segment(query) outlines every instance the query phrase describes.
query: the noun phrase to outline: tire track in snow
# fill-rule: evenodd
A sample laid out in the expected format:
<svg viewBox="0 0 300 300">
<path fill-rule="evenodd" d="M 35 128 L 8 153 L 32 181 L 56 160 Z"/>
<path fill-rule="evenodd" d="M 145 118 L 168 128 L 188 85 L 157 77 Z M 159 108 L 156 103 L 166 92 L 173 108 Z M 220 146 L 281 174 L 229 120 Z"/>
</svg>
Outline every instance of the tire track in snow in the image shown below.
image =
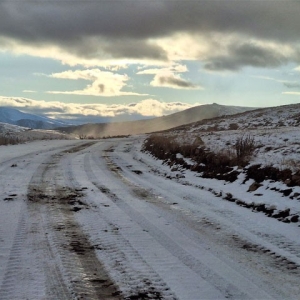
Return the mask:
<svg viewBox="0 0 300 300">
<path fill-rule="evenodd" d="M 20 269 L 20 265 L 22 264 L 22 253 L 25 246 L 26 224 L 25 216 L 22 214 L 18 222 L 17 231 L 10 254 L 8 262 L 8 266 L 6 268 L 0 291 L 0 299 L 6 300 L 14 299 L 18 299 L 18 291 L 16 291 L 18 285 Z"/>
<path fill-rule="evenodd" d="M 88 202 L 86 196 L 85 201 L 90 204 L 95 214 L 82 222 L 87 235 L 89 235 L 95 249 L 99 258 L 111 272 L 115 280 L 118 284 L 122 292 L 122 299 L 175 299 L 175 296 L 171 293 L 166 285 L 157 274 L 140 255 L 138 252 L 121 233 L 121 229 L 116 226 L 113 221 L 108 219 L 105 213 L 100 210 L 99 203 L 95 203 L 93 198 Z M 73 157 L 70 156 L 63 162 L 65 177 L 70 186 L 76 187 L 83 186 L 90 186 L 92 190 L 94 186 L 87 178 L 87 182 L 83 180 L 80 168 L 84 159 L 85 170 L 87 163 L 90 154 L 84 154 Z M 106 208 L 111 206 L 111 201 L 107 200 L 102 206 Z M 97 197 L 99 199 L 99 191 Z M 82 210 L 77 216 L 81 214 Z"/>
<path fill-rule="evenodd" d="M 94 198 L 90 199 L 90 203 L 94 208 L 94 216 L 84 220 L 86 230 L 91 236 L 98 256 L 111 271 L 113 277 L 118 283 L 124 299 L 175 299 L 174 295 L 165 283 L 134 247 L 131 244 L 127 238 L 122 234 L 124 227 L 116 225 L 116 222 L 108 217 L 105 211 L 108 207 L 114 207 L 110 199 L 105 196 L 101 199 L 101 204 L 94 201 Z M 84 164 L 87 180 L 90 180 L 90 154 L 86 154 L 84 158 Z M 76 178 L 76 171 L 69 170 L 67 173 L 73 183 L 80 185 Z M 120 213 L 120 219 L 125 219 L 122 211 L 117 212 L 115 206 L 113 215 L 115 216 Z M 95 187 L 90 181 L 89 183 L 93 189 Z M 141 235 L 140 240 L 145 239 Z M 83 181 L 81 176 L 78 180 Z M 125 228 L 128 224 L 125 221 Z M 84 186 L 88 183 L 84 181 Z M 70 166 L 74 166 L 73 162 Z M 99 199 L 99 191 L 97 194 Z M 134 233 L 137 234 L 138 230 Z"/>
<path fill-rule="evenodd" d="M 45 186 L 40 192 L 38 189 L 38 198 L 42 194 L 45 198 L 41 203 L 42 208 L 46 209 L 44 213 L 46 226 L 49 228 L 49 244 L 60 263 L 58 272 L 63 276 L 65 286 L 67 286 L 72 299 L 82 298 L 87 299 L 118 299 L 117 294 L 117 290 L 111 281 L 100 263 L 96 257 L 93 248 L 75 220 L 73 216 L 72 205 L 80 197 L 80 193 L 66 186 L 63 176 L 63 170 L 59 170 L 58 167 L 63 155 L 69 155 L 91 146 L 94 142 L 72 148 L 59 155 L 53 157 L 52 164 L 52 170 L 43 169 L 41 179 L 37 186 L 37 188 Z M 40 178 L 40 174 L 36 174 L 36 178 Z M 37 193 L 33 193 L 34 198 Z M 31 187 L 34 189 L 35 184 Z"/>
<path fill-rule="evenodd" d="M 64 146 L 52 147 L 48 147 L 44 149 L 40 149 L 36 151 L 32 151 L 26 154 L 23 154 L 16 157 L 9 158 L 5 160 L 0 162 L 0 172 L 1 174 L 4 170 L 13 165 L 17 165 L 19 162 L 23 162 L 27 160 L 25 159 L 31 159 L 37 155 L 41 155 L 45 153 L 49 153 L 53 151 L 56 151 L 66 149 L 71 147 L 67 145 L 62 145 Z"/>
<path fill-rule="evenodd" d="M 228 280 L 224 274 L 229 271 L 232 277 L 237 279 L 240 275 L 229 269 L 225 267 L 228 271 L 223 271 L 223 276 L 218 274 L 216 271 L 217 266 L 211 268 L 204 264 L 199 255 L 193 256 L 183 245 L 179 243 L 180 237 L 177 242 L 173 231 L 173 237 L 169 236 L 160 230 L 155 224 L 138 212 L 136 208 L 133 208 L 134 202 L 132 203 L 124 199 L 124 195 L 116 195 L 115 191 L 109 189 L 108 178 L 104 184 L 98 178 L 104 178 L 105 174 L 101 174 L 99 170 L 103 169 L 103 163 L 100 158 L 94 155 L 92 164 L 91 162 L 87 169 L 90 180 L 94 183 L 95 186 L 106 195 L 123 211 L 135 222 L 145 230 L 148 234 L 174 257 L 176 257 L 182 263 L 196 274 L 198 275 L 199 282 L 206 282 L 206 289 L 209 289 L 209 286 L 213 287 L 221 292 L 218 297 L 224 297 L 236 299 L 238 298 L 249 299 L 260 297 L 261 298 L 270 299 L 273 298 L 261 291 L 258 291 L 255 285 L 245 279 L 240 279 L 236 281 L 243 287 L 238 287 L 233 284 L 234 280 L 232 279 Z M 134 190 L 131 195 L 137 197 L 137 190 Z M 98 163 L 98 173 L 95 169 L 95 167 Z M 89 170 L 94 168 L 96 174 Z M 113 172 L 119 171 L 113 168 L 112 167 Z M 209 256 L 204 250 L 204 255 Z M 204 249 L 197 249 L 202 251 Z M 189 243 L 190 241 L 184 241 Z"/>
<path fill-rule="evenodd" d="M 116 288 L 112 283 L 96 257 L 93 249 L 73 218 L 72 206 L 67 202 L 81 195 L 66 187 L 61 175 L 63 170 L 59 170 L 59 162 L 63 156 L 87 147 L 92 143 L 86 143 L 79 146 L 68 147 L 69 149 L 57 154 L 52 155 L 50 159 L 41 163 L 33 175 L 28 188 L 28 200 L 26 209 L 27 213 L 22 214 L 22 216 L 6 270 L 0 293 L 0 299 L 51 299 L 55 300 L 76 299 L 119 299 Z"/>
<path fill-rule="evenodd" d="M 183 231 L 188 236 L 198 238 L 195 232 L 199 231 L 203 237 L 207 236 L 206 240 L 212 240 L 216 242 L 212 249 L 227 249 L 223 255 L 223 259 L 231 256 L 233 260 L 241 260 L 247 269 L 256 271 L 253 274 L 255 279 L 255 273 L 258 269 L 262 273 L 266 282 L 269 286 L 268 290 L 277 298 L 285 298 L 289 295 L 293 295 L 293 299 L 298 299 L 299 289 L 298 282 L 300 278 L 299 255 L 299 240 L 295 235 L 295 240 L 290 240 L 274 230 L 274 234 L 263 234 L 264 230 L 269 233 L 273 231 L 273 228 L 264 228 L 261 223 L 255 221 L 256 214 L 245 222 L 245 215 L 243 218 L 235 212 L 230 210 L 230 204 L 225 202 L 227 209 L 217 211 L 218 204 L 213 203 L 216 202 L 223 202 L 217 198 L 213 201 L 209 196 L 210 201 L 200 200 L 197 196 L 192 194 L 189 198 L 190 188 L 182 187 L 182 195 L 184 201 L 172 192 L 172 187 L 167 194 L 169 198 L 176 201 L 178 205 L 174 206 L 171 201 L 150 201 L 158 207 L 156 211 L 163 209 L 169 215 L 177 214 L 177 216 L 181 222 L 190 223 L 189 227 L 195 230 Z M 147 178 L 156 176 L 136 175 L 137 173 L 146 174 L 148 169 L 139 159 L 137 154 L 132 150 L 134 146 L 120 143 L 115 151 L 109 155 L 113 157 L 114 163 L 109 159 L 113 166 L 114 172 L 118 174 L 130 183 L 134 180 L 145 186 L 149 186 L 145 180 Z M 160 195 L 163 188 L 163 180 L 155 180 L 157 181 L 150 180 L 158 189 Z M 181 208 L 182 203 L 185 207 L 188 203 L 191 209 Z M 181 183 L 179 179 L 177 182 L 170 182 L 174 186 Z M 183 190 L 186 190 L 187 196 L 183 197 L 184 193 Z M 136 173 L 132 170 L 143 170 Z M 129 180 L 123 176 L 129 176 Z M 223 208 L 224 204 L 219 203 Z M 276 222 L 274 219 L 269 222 Z M 218 248 L 218 244 L 223 246 Z M 234 253 L 238 254 L 236 257 Z"/>
<path fill-rule="evenodd" d="M 300 244 L 295 242 L 299 240 L 290 240 L 285 237 L 277 232 L 273 234 L 263 234 L 261 231 L 261 226 L 254 226 L 251 222 L 251 227 L 247 228 L 250 232 L 257 236 L 260 236 L 271 244 L 275 244 L 279 248 L 283 250 L 288 250 L 285 252 L 290 252 L 290 258 L 296 260 L 294 261 L 300 263 L 299 259 L 300 257 Z M 236 227 L 243 227 L 242 225 L 246 223 L 244 217 L 233 213 L 232 211 L 226 210 L 227 211 L 221 210 L 217 211 L 215 206 L 211 202 L 207 202 L 203 203 L 203 201 L 197 203 L 193 198 L 188 195 L 184 198 L 194 205 L 194 207 L 198 205 L 207 205 L 207 207 L 214 208 L 214 212 L 233 220 L 237 222 Z M 135 153 L 133 152 L 131 164 L 134 159 L 137 164 L 141 164 L 149 170 L 146 171 L 152 173 L 152 167 L 137 158 Z M 175 183 L 183 185 L 183 190 L 187 184 L 194 189 L 198 189 L 199 187 L 194 185 L 190 183 L 185 180 L 177 179 Z M 120 176 L 124 177 L 129 174 L 126 172 L 133 173 L 135 172 L 127 170 L 129 166 L 128 166 L 122 170 L 124 172 L 124 176 L 120 172 Z M 145 179 L 141 179 L 141 176 L 135 176 L 135 181 L 143 183 Z M 133 147 L 131 144 L 128 148 L 121 150 L 124 152 L 129 152 Z M 118 152 L 114 152 L 117 159 L 122 160 L 122 158 L 118 154 Z M 124 161 L 118 163 L 124 165 L 129 163 Z M 156 169 L 161 177 L 164 172 L 159 171 Z M 160 181 L 156 181 L 158 184 L 157 188 L 159 189 L 159 183 L 163 182 L 162 180 Z M 215 227 L 217 220 L 213 220 Z M 110 163 L 116 164 L 111 161 Z M 202 190 L 203 187 L 200 188 Z"/>
<path fill-rule="evenodd" d="M 34 215 L 32 220 L 30 219 L 31 215 L 26 204 L 27 195 L 27 187 L 30 181 L 30 174 L 37 168 L 38 164 L 42 162 L 44 157 L 51 151 L 57 151 L 53 148 L 48 151 L 43 149 L 40 153 L 41 155 L 37 156 L 38 150 L 9 160 L 1 163 L 1 187 L 3 199 L 0 199 L 1 203 L 1 208 L 5 212 L 2 216 L 1 220 L 5 226 L 0 226 L 0 246 L 5 245 L 1 250 L 0 295 L 0 299 L 26 299 L 29 294 L 35 299 L 40 299 L 44 297 L 44 289 L 39 287 L 44 286 L 44 278 L 40 271 L 43 267 L 37 258 L 41 242 L 38 238 L 34 239 L 32 236 L 37 229 L 37 220 L 38 216 Z M 67 148 L 65 146 L 57 148 Z M 15 164 L 11 165 L 12 161 Z"/>
</svg>

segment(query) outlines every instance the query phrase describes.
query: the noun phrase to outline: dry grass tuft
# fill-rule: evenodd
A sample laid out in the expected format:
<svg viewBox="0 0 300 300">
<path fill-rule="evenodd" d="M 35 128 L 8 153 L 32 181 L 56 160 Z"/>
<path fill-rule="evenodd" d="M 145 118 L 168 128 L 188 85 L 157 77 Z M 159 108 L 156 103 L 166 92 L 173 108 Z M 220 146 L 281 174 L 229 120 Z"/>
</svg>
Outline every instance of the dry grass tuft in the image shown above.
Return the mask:
<svg viewBox="0 0 300 300">
<path fill-rule="evenodd" d="M 257 146 L 255 142 L 255 140 L 253 136 L 249 134 L 245 135 L 241 135 L 243 136 L 237 138 L 236 141 L 235 145 L 236 157 L 239 163 L 240 162 L 249 162 L 249 161 L 253 154 Z"/>
<path fill-rule="evenodd" d="M 6 136 L 0 136 L 0 145 L 11 145 L 20 144 L 21 142 L 21 140 L 20 139 L 16 137 Z"/>
</svg>

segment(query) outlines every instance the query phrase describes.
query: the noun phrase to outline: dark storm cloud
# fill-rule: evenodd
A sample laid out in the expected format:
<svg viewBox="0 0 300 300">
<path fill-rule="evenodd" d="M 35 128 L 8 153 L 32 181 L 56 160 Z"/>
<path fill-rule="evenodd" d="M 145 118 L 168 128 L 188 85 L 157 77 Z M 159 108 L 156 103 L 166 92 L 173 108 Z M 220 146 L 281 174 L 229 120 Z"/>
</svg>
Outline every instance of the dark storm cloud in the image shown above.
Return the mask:
<svg viewBox="0 0 300 300">
<path fill-rule="evenodd" d="M 128 37 L 139 39 L 161 36 L 178 31 L 207 31 L 214 30 L 224 32 L 234 32 L 238 31 L 256 36 L 282 40 L 292 40 L 299 39 L 300 25 L 299 19 L 300 11 L 300 1 L 280 1 L 276 0 L 266 1 L 227 0 L 219 1 L 141 1 L 137 0 L 85 1 L 24 1 L 5 1 L 0 4 L 0 21 L 2 32 L 22 38 L 33 39 L 52 39 L 56 40 L 75 39 L 81 36 L 94 36 L 101 35 L 109 37 Z"/>
<path fill-rule="evenodd" d="M 280 66 L 280 65 L 288 62 L 291 58 L 284 55 L 277 51 L 272 49 L 268 49 L 261 46 L 255 45 L 251 43 L 247 43 L 240 45 L 234 45 L 228 48 L 229 54 L 211 59 L 212 60 L 205 64 L 205 69 L 214 71 L 225 70 L 229 70 L 234 71 L 239 69 L 244 66 L 250 66 L 268 68 L 272 68 Z M 297 60 L 297 58 L 294 59 Z"/>
<path fill-rule="evenodd" d="M 158 80 L 160 85 L 163 86 L 172 86 L 176 88 L 185 88 L 189 89 L 192 88 L 196 88 L 196 86 L 195 85 L 180 78 L 165 76 L 159 76 Z"/>
<path fill-rule="evenodd" d="M 285 87 L 293 89 L 294 88 L 300 88 L 300 82 L 285 82 L 283 83 Z"/>
<path fill-rule="evenodd" d="M 111 54 L 114 58 L 124 58 L 122 57 L 137 59 L 149 59 L 166 60 L 167 56 L 164 50 L 154 45 L 150 45 L 143 41 L 129 40 L 121 39 L 107 45 L 103 47 L 104 51 Z"/>
<path fill-rule="evenodd" d="M 187 32 L 204 34 L 208 36 L 214 33 L 242 35 L 246 39 L 254 38 L 282 43 L 300 44 L 300 1 L 280 1 L 276 0 L 264 1 L 229 0 L 217 1 L 147 1 L 131 0 L 91 1 L 28 1 L 2 1 L 0 5 L 0 36 L 6 37 L 36 45 L 47 44 L 53 44 L 83 57 L 94 58 L 107 54 L 117 58 L 135 58 L 166 59 L 165 51 L 156 46 L 150 46 L 147 40 L 171 35 L 177 32 Z M 208 62 L 206 67 L 211 70 L 226 69 L 236 70 L 245 65 L 262 66 L 269 67 L 284 63 L 289 59 L 271 53 L 269 58 L 266 51 L 247 45 L 231 49 L 230 57 L 222 57 L 214 58 Z M 233 55 L 238 55 L 236 60 Z"/>
</svg>

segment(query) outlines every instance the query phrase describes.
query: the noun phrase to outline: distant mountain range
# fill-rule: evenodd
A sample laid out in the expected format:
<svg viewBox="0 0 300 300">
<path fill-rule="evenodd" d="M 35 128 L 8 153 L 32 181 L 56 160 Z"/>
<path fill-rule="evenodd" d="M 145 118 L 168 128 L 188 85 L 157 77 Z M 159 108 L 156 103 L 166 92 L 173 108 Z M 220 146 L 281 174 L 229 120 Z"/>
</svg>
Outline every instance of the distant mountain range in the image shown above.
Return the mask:
<svg viewBox="0 0 300 300">
<path fill-rule="evenodd" d="M 35 129 L 58 129 L 67 133 L 77 134 L 82 137 L 91 137 L 98 138 L 110 136 L 128 135 L 148 133 L 165 130 L 194 122 L 217 117 L 223 115 L 231 115 L 251 110 L 254 108 L 244 107 L 219 105 L 214 103 L 215 104 L 203 105 L 199 106 L 166 116 L 151 119 L 147 119 L 132 121 L 114 122 L 114 118 L 109 119 L 100 117 L 91 119 L 81 116 L 77 116 L 75 125 L 84 120 L 87 122 L 96 121 L 100 121 L 96 123 L 89 123 L 76 126 L 65 121 L 52 119 L 44 116 L 22 112 L 16 109 L 7 107 L 0 107 L 0 122 Z M 106 121 L 106 123 L 99 123 L 102 121 Z"/>
<path fill-rule="evenodd" d="M 78 125 L 89 123 L 102 123 L 121 122 L 137 120 L 144 119 L 149 119 L 149 117 L 144 117 L 138 114 L 134 115 L 134 114 L 115 117 L 89 116 L 80 115 L 76 115 L 72 121 L 68 120 L 60 120 L 52 119 L 42 115 L 38 115 L 22 112 L 16 109 L 8 107 L 0 107 L 0 123 L 8 123 L 6 124 L 16 125 L 33 129 L 54 129 L 58 127 L 63 127 L 67 126 Z"/>
<path fill-rule="evenodd" d="M 213 104 L 199 106 L 166 116 L 145 120 L 125 122 L 117 122 L 97 124 L 89 124 L 60 128 L 60 130 L 69 133 L 76 134 L 84 138 L 90 137 L 99 138 L 111 136 L 140 134 L 161 131 L 187 124 L 224 115 L 231 115 L 252 110 L 255 108 L 232 106 L 219 105 L 215 103 Z"/>
<path fill-rule="evenodd" d="M 19 111 L 19 110 L 7 107 L 0 107 L 0 122 L 35 129 L 53 129 L 57 127 L 67 126 L 71 125 L 67 123 L 62 121 L 59 121 L 42 116 L 26 113 Z"/>
</svg>

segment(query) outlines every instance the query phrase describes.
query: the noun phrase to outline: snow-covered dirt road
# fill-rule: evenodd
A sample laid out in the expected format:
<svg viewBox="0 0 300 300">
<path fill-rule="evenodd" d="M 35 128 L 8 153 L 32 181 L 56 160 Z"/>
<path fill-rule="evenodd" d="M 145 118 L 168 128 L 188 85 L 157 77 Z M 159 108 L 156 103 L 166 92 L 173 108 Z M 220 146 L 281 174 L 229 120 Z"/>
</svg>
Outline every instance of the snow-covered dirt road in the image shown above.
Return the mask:
<svg viewBox="0 0 300 300">
<path fill-rule="evenodd" d="M 162 175 L 166 168 L 149 156 L 139 151 L 142 137 L 96 141 L 43 141 L 22 145 L 0 147 L 0 299 L 188 299 L 300 299 L 300 229 L 297 224 L 286 224 L 223 200 L 193 183 L 200 178 L 171 180 Z"/>
</svg>

